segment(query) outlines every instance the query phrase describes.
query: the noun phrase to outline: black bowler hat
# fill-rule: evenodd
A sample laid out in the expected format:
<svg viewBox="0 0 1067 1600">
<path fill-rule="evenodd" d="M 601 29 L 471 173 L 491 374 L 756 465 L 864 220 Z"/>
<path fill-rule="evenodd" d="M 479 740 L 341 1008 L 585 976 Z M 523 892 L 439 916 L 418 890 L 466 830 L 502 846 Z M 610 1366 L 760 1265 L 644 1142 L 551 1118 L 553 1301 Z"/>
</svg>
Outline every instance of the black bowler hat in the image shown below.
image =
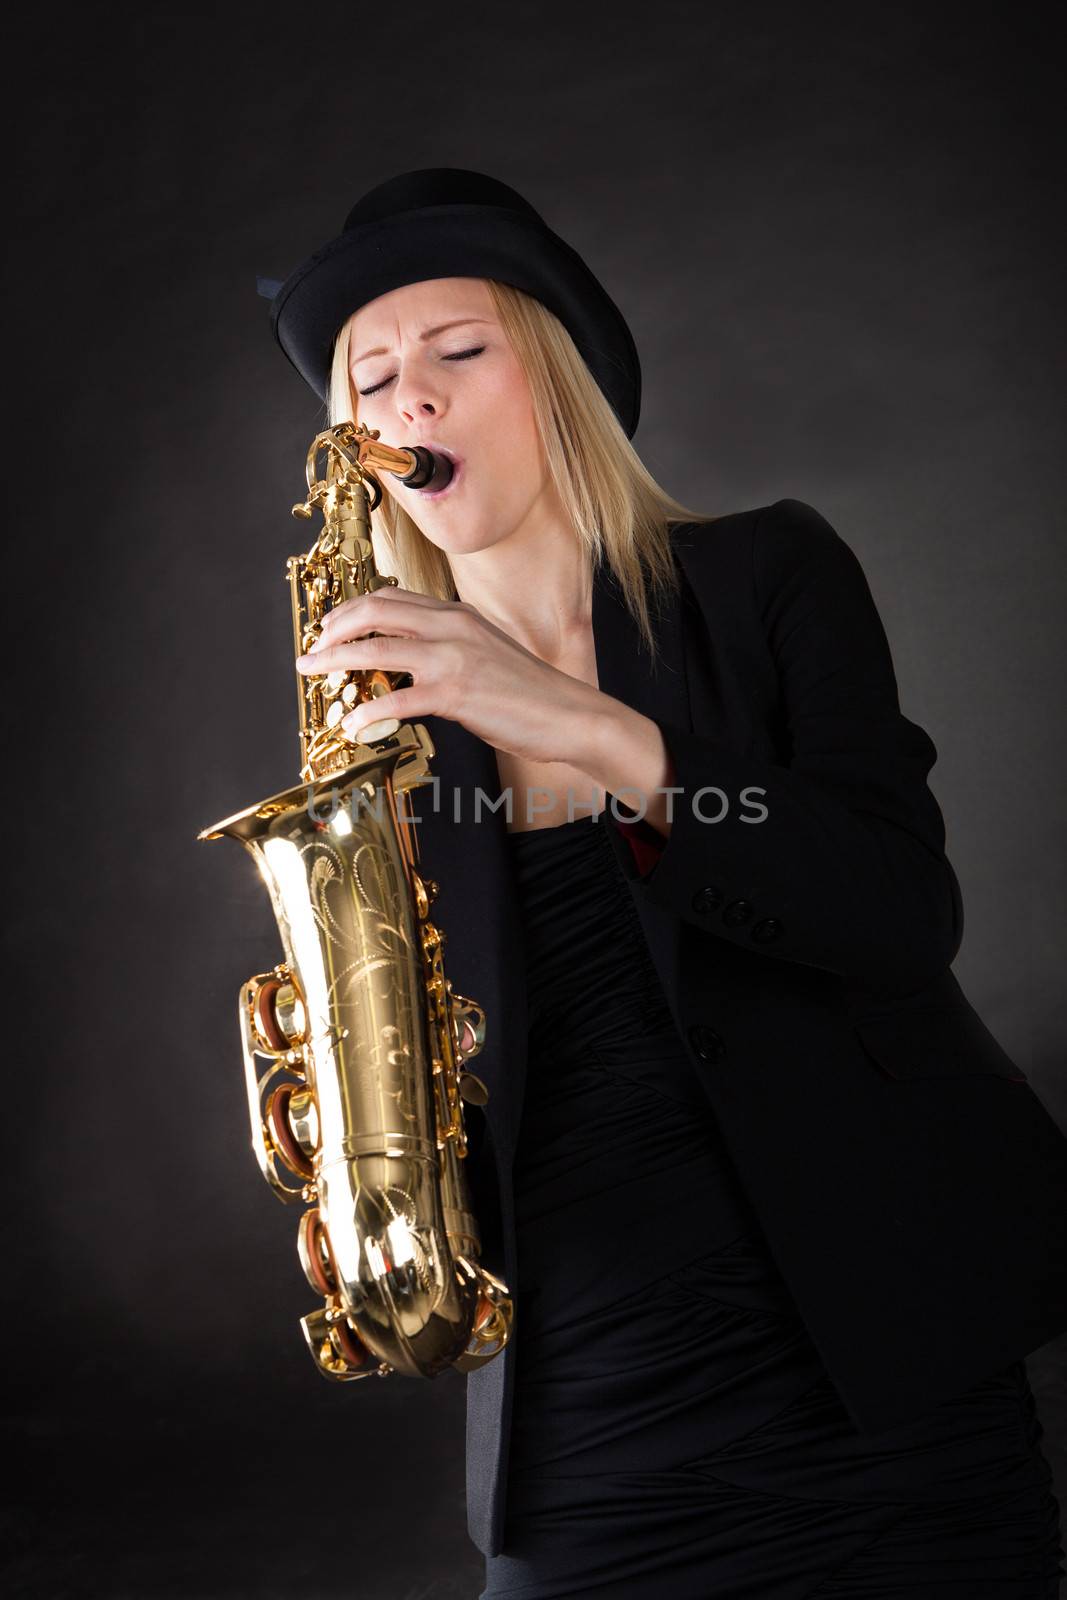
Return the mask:
<svg viewBox="0 0 1067 1600">
<path fill-rule="evenodd" d="M 320 398 L 326 399 L 335 338 L 350 314 L 396 287 L 435 278 L 464 276 L 496 279 L 527 292 L 554 312 L 568 332 L 631 439 L 640 413 L 641 371 L 635 344 L 623 315 L 575 250 L 549 229 L 536 210 L 511 187 L 485 174 L 456 168 L 428 168 L 399 175 L 370 190 L 351 208 L 340 235 L 317 251 L 281 284 L 259 278 L 259 292 L 271 298 L 271 328 L 287 358 Z"/>
</svg>

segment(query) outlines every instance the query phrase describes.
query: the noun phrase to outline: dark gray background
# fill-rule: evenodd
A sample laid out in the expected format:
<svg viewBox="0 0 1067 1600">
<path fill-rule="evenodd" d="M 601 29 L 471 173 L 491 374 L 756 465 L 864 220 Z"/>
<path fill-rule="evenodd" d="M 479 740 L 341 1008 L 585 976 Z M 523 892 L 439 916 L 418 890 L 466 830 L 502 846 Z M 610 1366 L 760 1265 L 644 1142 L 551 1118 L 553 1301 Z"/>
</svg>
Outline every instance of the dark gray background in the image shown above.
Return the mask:
<svg viewBox="0 0 1067 1600">
<path fill-rule="evenodd" d="M 474 166 L 514 184 L 586 258 L 630 320 L 643 361 L 646 397 L 636 447 L 657 479 L 695 508 L 730 511 L 792 495 L 818 506 L 861 557 L 893 646 L 904 712 L 931 732 L 940 756 L 932 776 L 968 916 L 956 974 L 987 1022 L 1065 1125 L 1063 764 L 1059 730 L 1064 661 L 1060 69 L 1018 7 L 947 11 L 804 6 L 477 4 L 450 10 L 416 0 L 400 8 L 107 7 L 48 32 L 33 19 L 17 23 L 9 97 L 20 93 L 7 342 L 17 359 L 8 442 L 14 493 L 6 566 L 20 686 L 10 697 L 8 1014 L 20 1023 L 7 1077 L 7 1169 L 18 1179 L 7 1215 L 8 1452 L 24 1490 L 4 1514 L 14 1591 L 53 1596 L 358 1596 L 360 1600 L 440 1600 L 477 1595 L 482 1562 L 464 1531 L 462 1378 L 328 1386 L 313 1372 L 296 1321 L 313 1303 L 295 1257 L 295 1217 L 271 1198 L 251 1158 L 234 1013 L 237 984 L 279 957 L 273 921 L 255 871 L 236 846 L 195 844 L 198 828 L 295 780 L 298 762 L 284 558 L 301 543 L 289 514 L 321 410 L 271 341 L 255 275 L 281 276 L 338 230 L 353 199 L 389 175 L 423 165 Z M 1029 1361 L 1063 1495 L 1066 1418 L 1060 1340 Z"/>
</svg>

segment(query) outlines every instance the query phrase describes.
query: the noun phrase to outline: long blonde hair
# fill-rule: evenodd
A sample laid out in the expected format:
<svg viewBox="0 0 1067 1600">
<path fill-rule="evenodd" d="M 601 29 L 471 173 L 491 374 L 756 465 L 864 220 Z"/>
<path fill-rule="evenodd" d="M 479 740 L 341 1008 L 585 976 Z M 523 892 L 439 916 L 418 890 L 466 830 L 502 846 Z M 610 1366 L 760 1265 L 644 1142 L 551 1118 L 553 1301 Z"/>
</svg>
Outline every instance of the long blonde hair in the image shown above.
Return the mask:
<svg viewBox="0 0 1067 1600">
<path fill-rule="evenodd" d="M 649 589 L 655 599 L 678 582 L 671 553 L 669 527 L 673 521 L 708 523 L 716 517 L 691 511 L 671 496 L 648 473 L 572 339 L 558 318 L 537 299 L 510 285 L 486 279 L 498 318 L 526 375 L 549 474 L 594 571 L 601 560 L 608 565 L 653 657 L 655 646 L 648 604 Z M 396 576 L 401 587 L 446 599 L 457 598 L 448 556 L 428 539 L 394 498 L 385 493 L 371 520 L 376 559 L 381 571 Z M 360 420 L 349 368 L 349 340 L 355 313 L 343 326 L 335 342 L 328 399 L 329 425 Z"/>
</svg>

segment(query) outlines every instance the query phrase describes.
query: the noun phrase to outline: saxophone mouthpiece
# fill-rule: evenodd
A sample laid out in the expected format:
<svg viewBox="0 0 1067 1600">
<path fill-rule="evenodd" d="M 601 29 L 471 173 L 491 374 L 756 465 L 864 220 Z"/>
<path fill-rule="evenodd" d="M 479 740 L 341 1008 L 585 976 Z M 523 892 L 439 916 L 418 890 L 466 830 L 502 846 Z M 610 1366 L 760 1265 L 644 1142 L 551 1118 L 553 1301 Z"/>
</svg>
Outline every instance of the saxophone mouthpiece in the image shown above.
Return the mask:
<svg viewBox="0 0 1067 1600">
<path fill-rule="evenodd" d="M 445 487 L 451 480 L 455 469 L 454 460 L 439 449 L 432 451 L 425 446 L 410 447 L 416 458 L 416 466 L 406 475 L 399 479 L 407 487 L 435 492 Z"/>
</svg>

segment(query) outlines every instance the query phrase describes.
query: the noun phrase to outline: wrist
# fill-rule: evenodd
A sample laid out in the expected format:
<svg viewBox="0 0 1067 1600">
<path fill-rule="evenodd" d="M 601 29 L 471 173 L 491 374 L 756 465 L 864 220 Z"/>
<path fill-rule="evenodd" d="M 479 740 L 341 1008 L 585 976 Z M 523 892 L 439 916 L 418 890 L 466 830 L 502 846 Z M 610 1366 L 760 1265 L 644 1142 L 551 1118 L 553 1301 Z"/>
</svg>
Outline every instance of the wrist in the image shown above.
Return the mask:
<svg viewBox="0 0 1067 1600">
<path fill-rule="evenodd" d="M 643 818 L 666 838 L 671 828 L 668 818 L 668 796 L 663 792 L 674 783 L 673 761 L 659 726 L 654 720 L 598 690 L 598 702 L 591 707 L 585 730 L 584 744 L 574 763 L 617 800 L 619 808 Z"/>
</svg>

